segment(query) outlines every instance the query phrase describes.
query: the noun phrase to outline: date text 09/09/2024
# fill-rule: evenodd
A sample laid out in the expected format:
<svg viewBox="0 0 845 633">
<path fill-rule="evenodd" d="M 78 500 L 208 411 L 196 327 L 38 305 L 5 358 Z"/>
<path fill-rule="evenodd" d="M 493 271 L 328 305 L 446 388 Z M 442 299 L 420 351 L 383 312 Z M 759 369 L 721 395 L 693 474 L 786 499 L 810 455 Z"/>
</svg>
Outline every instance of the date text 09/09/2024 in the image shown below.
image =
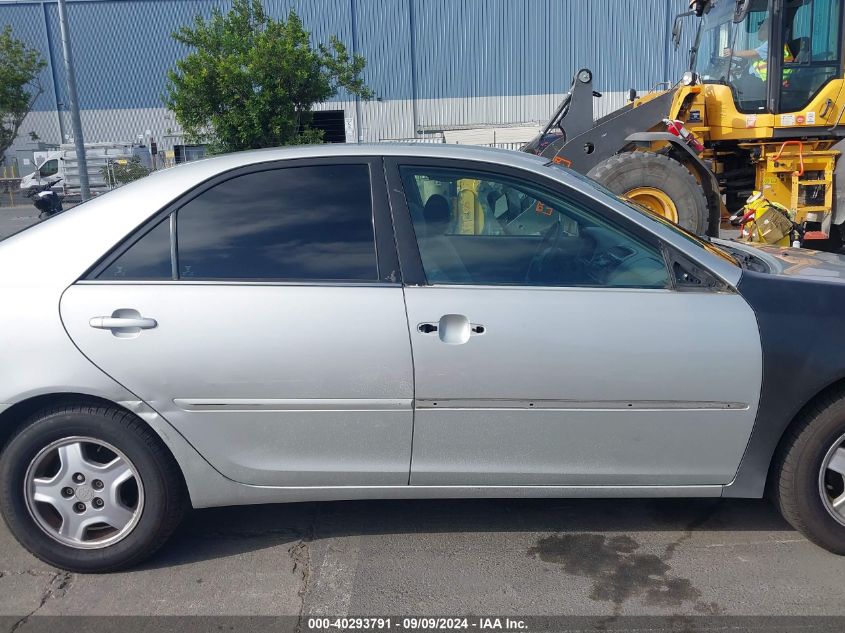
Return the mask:
<svg viewBox="0 0 845 633">
<path fill-rule="evenodd" d="M 309 631 L 354 630 L 384 631 L 391 630 L 432 630 L 436 631 L 451 630 L 507 631 L 524 631 L 528 628 L 525 621 L 517 618 L 499 617 L 401 617 L 397 618 L 387 617 L 316 617 L 307 619 L 307 627 Z"/>
</svg>

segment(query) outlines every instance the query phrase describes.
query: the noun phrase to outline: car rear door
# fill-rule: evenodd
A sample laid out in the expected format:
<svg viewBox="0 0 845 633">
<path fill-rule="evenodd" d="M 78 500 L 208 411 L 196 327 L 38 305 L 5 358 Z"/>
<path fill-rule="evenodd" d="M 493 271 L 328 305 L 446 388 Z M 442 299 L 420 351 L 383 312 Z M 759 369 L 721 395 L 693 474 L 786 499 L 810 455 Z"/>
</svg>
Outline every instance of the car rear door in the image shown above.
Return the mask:
<svg viewBox="0 0 845 633">
<path fill-rule="evenodd" d="M 755 316 L 743 299 L 728 288 L 681 288 L 682 268 L 670 272 L 660 242 L 600 205 L 554 181 L 486 164 L 389 160 L 391 188 L 393 206 L 406 287 L 406 298 L 415 368 L 415 416 L 411 485 L 597 485 L 624 486 L 726 484 L 734 477 L 754 422 L 760 385 L 761 354 Z"/>
<path fill-rule="evenodd" d="M 412 422 L 412 367 L 404 305 L 380 160 L 347 158 L 290 161 L 252 166 L 218 176 L 161 213 L 63 294 L 60 316 L 74 342 L 90 360 L 159 412 L 225 476 L 244 483 L 281 486 L 389 485 L 408 483 Z"/>
</svg>

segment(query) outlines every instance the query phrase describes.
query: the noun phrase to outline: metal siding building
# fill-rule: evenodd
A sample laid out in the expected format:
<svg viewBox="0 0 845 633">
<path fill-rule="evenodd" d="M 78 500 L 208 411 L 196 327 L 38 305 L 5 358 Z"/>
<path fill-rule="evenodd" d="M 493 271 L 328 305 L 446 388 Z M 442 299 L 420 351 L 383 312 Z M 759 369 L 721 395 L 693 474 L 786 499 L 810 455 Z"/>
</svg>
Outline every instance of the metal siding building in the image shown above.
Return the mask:
<svg viewBox="0 0 845 633">
<path fill-rule="evenodd" d="M 343 110 L 347 141 L 370 141 L 415 137 L 433 130 L 539 124 L 546 120 L 567 89 L 574 71 L 584 66 L 594 70 L 596 87 L 605 95 L 596 101 L 598 115 L 623 105 L 628 89 L 648 90 L 660 82 L 677 80 L 684 68 L 685 49 L 674 52 L 669 43 L 673 16 L 687 9 L 687 0 L 645 0 L 633 3 L 616 0 L 262 0 L 270 16 L 284 17 L 290 9 L 297 11 L 316 43 L 335 35 L 368 60 L 364 78 L 379 98 L 364 104 L 344 93 L 317 109 Z M 198 15 L 208 16 L 215 5 L 226 11 L 230 3 L 223 0 L 69 0 L 68 5 L 84 134 L 89 142 L 134 140 L 148 131 L 165 147 L 180 135 L 178 124 L 162 104 L 166 72 L 188 49 L 172 40 L 171 33 Z M 41 77 L 43 92 L 21 130 L 20 146 L 32 131 L 44 142 L 57 143 L 70 135 L 69 115 L 65 112 L 66 88 L 55 0 L 0 0 L 0 23 L 11 25 L 14 35 L 40 50 L 48 64 Z"/>
</svg>

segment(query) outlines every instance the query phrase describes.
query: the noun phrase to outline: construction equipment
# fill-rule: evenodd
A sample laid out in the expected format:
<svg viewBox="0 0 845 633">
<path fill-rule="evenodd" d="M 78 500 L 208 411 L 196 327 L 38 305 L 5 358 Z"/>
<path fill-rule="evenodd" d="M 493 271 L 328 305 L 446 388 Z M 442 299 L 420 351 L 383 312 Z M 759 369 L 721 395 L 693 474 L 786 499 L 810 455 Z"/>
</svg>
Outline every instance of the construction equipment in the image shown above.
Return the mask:
<svg viewBox="0 0 845 633">
<path fill-rule="evenodd" d="M 602 96 L 593 89 L 593 72 L 583 68 L 574 76 L 571 89 L 541 133 L 524 148 L 590 176 L 610 189 L 697 233 L 717 236 L 721 218 L 740 211 L 756 190 L 770 203 L 786 207 L 798 227 L 798 241 L 806 247 L 830 249 L 842 246 L 841 230 L 845 219 L 845 161 L 837 161 L 845 146 L 845 81 L 843 67 L 843 4 L 841 0 L 692 0 L 689 11 L 676 17 L 672 38 L 677 48 L 685 20 L 698 19 L 697 29 L 690 53 L 690 69 L 674 87 L 638 96 L 632 89 L 628 105 L 594 122 L 593 98 Z"/>
</svg>

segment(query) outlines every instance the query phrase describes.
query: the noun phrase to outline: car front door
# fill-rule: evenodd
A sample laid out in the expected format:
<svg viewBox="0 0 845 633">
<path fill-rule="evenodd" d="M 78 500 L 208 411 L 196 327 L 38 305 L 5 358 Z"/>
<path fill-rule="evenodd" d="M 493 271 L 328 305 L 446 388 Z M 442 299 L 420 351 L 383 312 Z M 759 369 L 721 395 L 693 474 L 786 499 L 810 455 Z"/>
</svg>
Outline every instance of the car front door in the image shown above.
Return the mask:
<svg viewBox="0 0 845 633">
<path fill-rule="evenodd" d="M 406 283 L 405 291 L 415 370 L 415 415 L 411 485 L 592 485 L 625 486 L 727 484 L 735 473 L 753 425 L 759 392 L 761 355 L 755 317 L 743 299 L 728 288 L 691 290 L 683 287 L 683 270 L 670 270 L 660 242 L 580 193 L 552 180 L 475 164 L 387 161 L 393 194 L 394 214 Z"/>
<path fill-rule="evenodd" d="M 242 483 L 280 486 L 407 485 L 412 425 L 412 368 L 402 289 L 399 279 L 381 162 L 364 159 L 322 159 L 258 165 L 221 175 L 161 213 L 63 294 L 60 313 L 71 338 L 89 359 L 160 413 L 224 475 Z"/>
</svg>

